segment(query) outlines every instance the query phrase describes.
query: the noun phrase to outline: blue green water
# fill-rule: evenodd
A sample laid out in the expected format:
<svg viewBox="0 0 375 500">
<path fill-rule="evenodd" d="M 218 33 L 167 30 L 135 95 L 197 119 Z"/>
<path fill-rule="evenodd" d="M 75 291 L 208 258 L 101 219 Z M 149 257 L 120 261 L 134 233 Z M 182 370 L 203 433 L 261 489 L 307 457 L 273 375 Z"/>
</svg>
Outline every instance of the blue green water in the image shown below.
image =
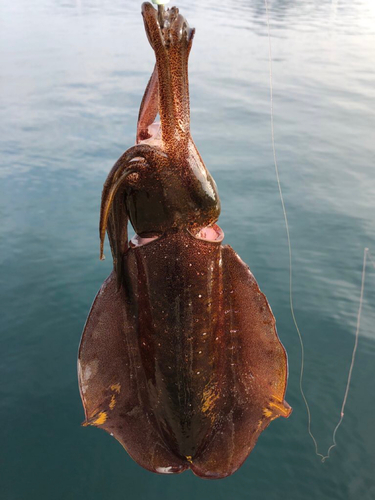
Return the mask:
<svg viewBox="0 0 375 500">
<path fill-rule="evenodd" d="M 345 415 L 331 459 L 321 465 L 306 430 L 306 414 L 298 388 L 300 350 L 288 303 L 288 251 L 272 158 L 269 115 L 268 40 L 263 0 L 179 1 L 178 6 L 197 31 L 190 63 L 192 130 L 197 146 L 218 185 L 223 207 L 220 222 L 227 240 L 248 264 L 269 300 L 277 320 L 278 329 L 289 356 L 290 375 L 287 398 L 294 410 L 289 420 L 277 419 L 261 436 L 251 456 L 236 474 L 222 481 L 202 481 L 189 472 L 176 476 L 155 476 L 136 465 L 117 442 L 101 430 L 79 427 L 84 417 L 77 386 L 76 355 L 82 329 L 96 291 L 110 271 L 111 261 L 99 262 L 98 217 L 101 189 L 108 171 L 122 152 L 133 144 L 138 107 L 153 64 L 153 55 L 144 33 L 138 1 L 102 0 L 0 0 L 0 217 L 1 307 L 0 368 L 0 489 L 3 500 L 122 499 L 130 500 L 291 499 L 369 500 L 375 498 L 375 410 L 374 387 L 375 365 L 375 269 L 368 267 L 358 353 Z M 273 50 L 275 137 L 293 247 L 295 310 L 306 343 L 305 389 L 312 408 L 313 429 L 324 452 L 339 416 L 354 339 L 364 246 L 375 249 L 375 9 L 373 0 L 269 0 Z"/>
</svg>

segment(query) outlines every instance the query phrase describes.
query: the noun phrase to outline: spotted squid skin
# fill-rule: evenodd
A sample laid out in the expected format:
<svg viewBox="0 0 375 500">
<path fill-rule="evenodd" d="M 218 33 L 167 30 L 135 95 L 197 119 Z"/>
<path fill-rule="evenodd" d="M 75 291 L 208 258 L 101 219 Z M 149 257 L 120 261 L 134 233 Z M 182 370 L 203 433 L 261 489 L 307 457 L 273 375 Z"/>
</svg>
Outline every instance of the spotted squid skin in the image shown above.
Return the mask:
<svg viewBox="0 0 375 500">
<path fill-rule="evenodd" d="M 202 478 L 214 479 L 226 477 L 238 469 L 252 450 L 261 432 L 278 416 L 289 416 L 291 409 L 284 399 L 287 380 L 287 357 L 276 331 L 274 316 L 251 271 L 230 246 L 222 245 L 223 233 L 216 223 L 220 213 L 220 203 L 215 183 L 206 168 L 191 138 L 187 64 L 194 33 L 175 7 L 166 11 L 163 30 L 159 25 L 156 10 L 148 3 L 141 6 L 147 35 L 156 56 L 156 65 L 142 101 L 137 128 L 137 143 L 121 157 L 110 172 L 103 189 L 100 226 L 101 243 L 108 232 L 115 268 L 101 287 L 93 304 L 85 326 L 79 351 L 78 365 L 80 390 L 85 412 L 85 425 L 94 425 L 112 434 L 140 466 L 157 473 L 179 473 L 189 469 Z M 137 234 L 129 241 L 127 231 L 128 219 Z M 158 111 L 162 126 L 153 123 Z"/>
</svg>

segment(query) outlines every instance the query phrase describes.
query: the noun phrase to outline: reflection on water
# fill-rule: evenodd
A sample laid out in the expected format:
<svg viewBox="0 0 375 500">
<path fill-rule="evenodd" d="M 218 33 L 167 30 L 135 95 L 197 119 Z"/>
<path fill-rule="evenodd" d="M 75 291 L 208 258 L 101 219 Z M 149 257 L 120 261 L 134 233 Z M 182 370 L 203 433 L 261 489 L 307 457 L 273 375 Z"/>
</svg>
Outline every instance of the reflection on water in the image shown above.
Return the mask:
<svg viewBox="0 0 375 500">
<path fill-rule="evenodd" d="M 264 0 L 178 1 L 178 5 L 197 31 L 190 65 L 193 136 L 219 188 L 223 209 L 220 221 L 227 239 L 252 269 L 272 305 L 281 338 L 289 353 L 290 379 L 287 398 L 295 410 L 289 420 L 273 422 L 242 469 L 232 477 L 221 482 L 203 482 L 189 474 L 167 478 L 152 475 L 136 466 L 114 439 L 96 430 L 79 428 L 83 415 L 77 388 L 75 358 L 81 330 L 95 292 L 110 270 L 111 261 L 98 261 L 98 211 L 102 184 L 112 164 L 134 141 L 138 105 L 153 64 L 153 56 L 144 35 L 138 1 L 20 1 L 1 3 L 0 55 L 2 74 L 0 82 L 1 217 L 0 242 L 2 310 L 1 361 L 2 466 L 1 483 L 4 498 L 135 498 L 279 498 L 285 493 L 289 499 L 370 499 L 375 497 L 375 450 L 373 385 L 375 352 L 375 272 L 368 272 L 359 347 L 346 414 L 330 461 L 322 465 L 315 456 L 306 429 L 306 413 L 298 391 L 299 349 L 288 306 L 288 258 L 285 232 L 273 166 L 270 138 L 267 35 Z M 273 50 L 275 132 L 282 184 L 291 227 L 294 265 L 295 310 L 306 342 L 306 390 L 313 411 L 313 428 L 323 449 L 329 446 L 331 433 L 339 414 L 353 344 L 364 246 L 375 249 L 374 113 L 375 9 L 372 0 L 269 1 Z"/>
</svg>

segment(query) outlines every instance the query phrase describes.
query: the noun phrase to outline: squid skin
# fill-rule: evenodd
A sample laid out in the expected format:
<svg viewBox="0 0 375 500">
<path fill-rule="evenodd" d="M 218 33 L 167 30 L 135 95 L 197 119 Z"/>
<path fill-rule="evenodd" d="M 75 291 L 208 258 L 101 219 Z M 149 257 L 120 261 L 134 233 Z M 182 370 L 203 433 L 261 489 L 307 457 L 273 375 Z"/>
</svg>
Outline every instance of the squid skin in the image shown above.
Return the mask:
<svg viewBox="0 0 375 500">
<path fill-rule="evenodd" d="M 213 479 L 229 476 L 239 468 L 254 447 L 260 434 L 272 420 L 280 416 L 288 417 L 291 409 L 284 399 L 287 381 L 287 357 L 276 331 L 275 320 L 267 300 L 249 269 L 230 246 L 222 245 L 223 232 L 216 223 L 220 213 L 220 203 L 215 183 L 206 168 L 191 138 L 187 64 L 194 33 L 175 7 L 165 10 L 162 29 L 159 23 L 157 12 L 149 2 L 142 5 L 146 33 L 156 56 L 156 65 L 142 101 L 138 122 L 136 145 L 125 152 L 112 169 L 103 187 L 100 221 L 101 256 L 106 231 L 110 240 L 114 269 L 98 292 L 88 317 L 81 340 L 78 363 L 79 385 L 86 418 L 84 424 L 103 428 L 117 439 L 139 465 L 155 473 L 180 473 L 189 468 L 199 477 Z M 129 241 L 127 231 L 128 220 L 137 234 Z M 153 122 L 158 112 L 161 124 Z"/>
</svg>

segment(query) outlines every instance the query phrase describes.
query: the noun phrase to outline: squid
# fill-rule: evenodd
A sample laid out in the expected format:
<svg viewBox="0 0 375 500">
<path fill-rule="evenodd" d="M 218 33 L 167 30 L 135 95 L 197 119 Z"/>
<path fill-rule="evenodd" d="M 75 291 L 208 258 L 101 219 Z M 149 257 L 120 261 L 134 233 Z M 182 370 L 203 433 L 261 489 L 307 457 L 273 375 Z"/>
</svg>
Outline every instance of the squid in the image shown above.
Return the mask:
<svg viewBox="0 0 375 500">
<path fill-rule="evenodd" d="M 241 466 L 254 447 L 261 432 L 278 416 L 288 417 L 292 408 L 284 401 L 288 372 L 286 352 L 278 337 L 272 310 L 249 268 L 229 245 L 223 245 L 223 232 L 217 224 L 221 208 L 217 187 L 206 167 L 191 137 L 188 73 L 188 59 L 195 33 L 176 7 L 156 10 L 150 3 L 143 3 L 142 12 L 146 33 L 156 58 L 156 64 L 140 105 L 135 145 L 122 155 L 111 170 L 103 187 L 100 216 L 100 255 L 103 259 L 104 234 L 108 234 L 113 260 L 113 270 L 98 292 L 85 325 L 79 349 L 78 362 L 79 387 L 85 413 L 85 424 L 102 428 L 116 438 L 139 465 L 154 473 L 175 474 L 190 469 L 200 478 L 217 479 L 231 475 Z M 132 239 L 128 237 L 128 222 L 136 232 Z"/>
</svg>

